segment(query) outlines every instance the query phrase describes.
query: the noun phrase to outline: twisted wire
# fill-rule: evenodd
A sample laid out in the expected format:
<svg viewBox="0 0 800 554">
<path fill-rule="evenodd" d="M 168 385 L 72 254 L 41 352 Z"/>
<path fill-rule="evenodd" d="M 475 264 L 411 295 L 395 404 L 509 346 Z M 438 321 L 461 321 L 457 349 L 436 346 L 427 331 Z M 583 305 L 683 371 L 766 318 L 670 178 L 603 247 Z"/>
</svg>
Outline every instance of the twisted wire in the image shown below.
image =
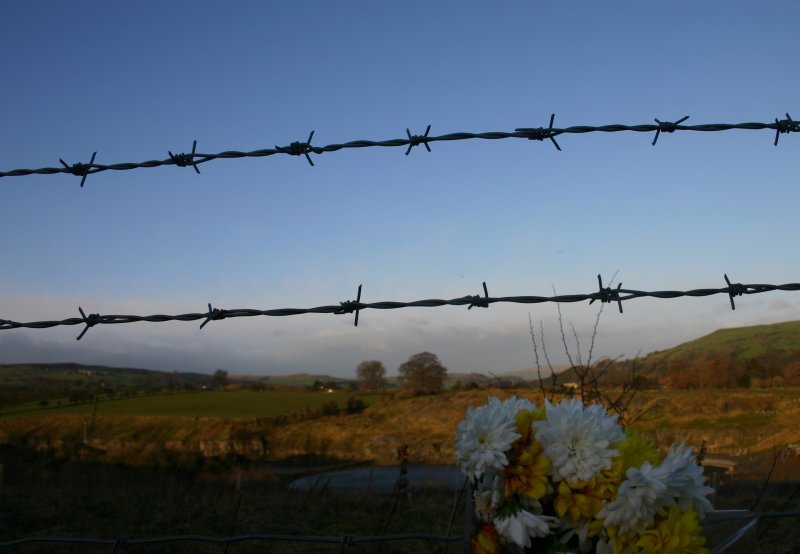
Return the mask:
<svg viewBox="0 0 800 554">
<path fill-rule="evenodd" d="M 800 131 L 800 121 L 794 121 L 787 112 L 785 119 L 777 119 L 771 123 L 748 122 L 731 124 L 723 123 L 689 125 L 683 124 L 688 115 L 674 122 L 655 119 L 655 124 L 628 125 L 612 124 L 597 126 L 583 125 L 561 128 L 553 127 L 555 114 L 551 115 L 549 127 L 516 128 L 513 132 L 458 132 L 430 137 L 430 124 L 423 135 L 414 135 L 406 128 L 406 138 L 398 138 L 379 141 L 371 140 L 357 140 L 344 143 L 335 143 L 324 146 L 312 146 L 313 130 L 305 142 L 295 141 L 286 146 L 246 151 L 231 150 L 217 153 L 197 153 L 195 140 L 191 154 L 174 154 L 169 150 L 169 158 L 135 163 L 95 164 L 96 151 L 88 164 L 78 163 L 71 165 L 61 160 L 62 167 L 45 167 L 37 169 L 18 169 L 0 172 L 0 177 L 13 177 L 37 174 L 48 174 L 67 173 L 81 177 L 82 187 L 88 175 L 110 170 L 117 171 L 172 165 L 182 167 L 191 167 L 199 174 L 198 165 L 219 159 L 255 158 L 283 154 L 293 156 L 304 156 L 310 166 L 314 165 L 310 154 L 319 155 L 346 149 L 355 149 L 375 147 L 405 147 L 407 156 L 415 146 L 423 145 L 431 153 L 430 143 L 448 141 L 509 139 L 514 138 L 541 141 L 550 140 L 559 152 L 561 147 L 555 138 L 561 135 L 574 134 L 626 132 L 655 133 L 652 143 L 655 147 L 661 133 L 674 133 L 679 131 L 712 132 L 735 130 L 775 130 L 774 146 L 778 145 L 780 135 Z"/>
<path fill-rule="evenodd" d="M 300 542 L 320 544 L 341 544 L 343 553 L 349 545 L 357 544 L 398 541 L 422 540 L 449 543 L 465 541 L 464 535 L 441 535 L 429 533 L 418 533 L 374 535 L 311 536 L 258 533 L 249 533 L 234 536 L 220 537 L 190 534 L 141 538 L 137 539 L 124 536 L 116 538 L 74 537 L 64 536 L 36 536 L 0 541 L 0 549 L 9 549 L 31 544 L 63 544 L 112 547 L 112 552 L 118 552 L 121 548 L 180 542 L 219 544 L 228 544 L 251 541 L 282 542 Z M 721 510 L 708 514 L 718 516 L 702 523 L 706 527 L 733 521 L 754 522 L 765 519 L 783 519 L 800 517 L 800 512 L 795 511 L 779 512 L 764 512 L 760 513 L 741 510 Z M 715 553 L 724 552 L 744 534 L 740 531 L 736 532 L 714 550 Z M 751 527 L 746 527 L 745 532 Z"/>
<path fill-rule="evenodd" d="M 167 543 L 184 542 L 220 544 L 228 544 L 251 541 L 290 542 L 322 543 L 342 545 L 344 552 L 350 544 L 418 540 L 434 541 L 447 543 L 464 541 L 463 535 L 442 535 L 427 533 L 415 533 L 367 536 L 346 535 L 338 536 L 311 536 L 253 533 L 225 537 L 219 537 L 199 535 L 180 535 L 134 539 L 123 536 L 115 539 L 109 539 L 86 537 L 47 536 L 29 537 L 5 541 L 0 541 L 0 549 L 15 547 L 34 543 L 104 546 L 112 547 L 112 552 L 116 552 L 122 547 L 140 546 Z"/>
<path fill-rule="evenodd" d="M 721 294 L 728 295 L 731 306 L 735 311 L 734 296 L 758 294 L 774 291 L 800 291 L 800 283 L 789 283 L 780 285 L 731 283 L 726 274 L 725 279 L 728 286 L 717 288 L 705 288 L 681 291 L 677 290 L 647 291 L 622 288 L 622 282 L 615 288 L 603 287 L 602 278 L 598 275 L 598 290 L 590 293 L 547 296 L 518 296 L 490 297 L 484 282 L 484 296 L 468 295 L 451 299 L 427 299 L 408 302 L 382 301 L 369 303 L 361 302 L 361 286 L 359 286 L 357 300 L 341 302 L 337 305 L 327 305 L 309 308 L 256 309 L 248 308 L 226 309 L 214 308 L 208 302 L 208 311 L 201 313 L 189 313 L 177 315 L 158 314 L 145 316 L 135 315 L 116 315 L 86 314 L 79 306 L 80 316 L 57 320 L 22 322 L 0 319 L 0 331 L 22 328 L 43 329 L 61 326 L 86 325 L 77 340 L 81 339 L 90 328 L 99 325 L 141 322 L 195 321 L 202 320 L 201 328 L 211 322 L 229 318 L 264 316 L 281 317 L 308 314 L 356 314 L 355 325 L 357 326 L 360 311 L 368 309 L 387 310 L 416 307 L 466 306 L 488 308 L 491 304 L 500 303 L 532 304 L 547 303 L 575 303 L 584 301 L 608 303 L 616 302 L 622 314 L 622 303 L 638 298 L 674 299 L 684 297 L 703 297 Z"/>
</svg>

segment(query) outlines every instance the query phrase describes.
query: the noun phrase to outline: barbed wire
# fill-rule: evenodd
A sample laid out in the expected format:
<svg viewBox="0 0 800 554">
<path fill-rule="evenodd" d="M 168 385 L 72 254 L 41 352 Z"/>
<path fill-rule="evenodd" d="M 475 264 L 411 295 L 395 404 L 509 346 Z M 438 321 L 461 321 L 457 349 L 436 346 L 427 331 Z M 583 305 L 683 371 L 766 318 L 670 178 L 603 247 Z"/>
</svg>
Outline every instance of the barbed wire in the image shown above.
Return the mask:
<svg viewBox="0 0 800 554">
<path fill-rule="evenodd" d="M 199 174 L 199 165 L 219 159 L 256 158 L 283 154 L 293 156 L 304 156 L 310 165 L 315 166 L 310 154 L 320 154 L 347 149 L 356 149 L 372 147 L 406 147 L 405 155 L 409 155 L 414 147 L 422 145 L 431 153 L 430 144 L 436 142 L 470 140 L 474 139 L 493 140 L 514 138 L 541 141 L 550 140 L 557 150 L 561 151 L 561 147 L 555 139 L 560 135 L 571 134 L 626 132 L 655 133 L 652 143 L 654 147 L 662 133 L 673 133 L 679 131 L 716 132 L 732 130 L 775 130 L 774 145 L 778 144 L 780 135 L 800 131 L 800 121 L 794 121 L 787 112 L 785 120 L 776 118 L 774 123 L 721 123 L 690 125 L 683 124 L 689 117 L 688 115 L 675 121 L 662 121 L 655 117 L 655 124 L 628 125 L 614 124 L 595 126 L 583 125 L 561 128 L 553 127 L 555 114 L 551 114 L 549 126 L 533 128 L 525 127 L 516 128 L 513 132 L 458 132 L 435 136 L 430 135 L 431 125 L 427 125 L 424 135 L 414 135 L 406 128 L 407 137 L 380 141 L 362 140 L 318 146 L 311 145 L 315 130 L 311 132 L 305 142 L 295 141 L 286 146 L 246 151 L 233 150 L 216 153 L 196 153 L 197 141 L 193 142 L 191 153 L 174 154 L 168 149 L 169 158 L 133 163 L 119 163 L 106 165 L 95 163 L 96 150 L 88 163 L 69 163 L 59 158 L 62 167 L 47 167 L 36 169 L 17 169 L 0 173 L 0 177 L 14 177 L 38 174 L 49 174 L 66 173 L 81 177 L 80 187 L 83 187 L 88 175 L 111 170 L 117 171 L 173 165 L 180 167 L 191 167 Z"/>
<path fill-rule="evenodd" d="M 710 554 L 722 554 L 726 552 L 738 542 L 754 528 L 760 521 L 768 519 L 777 519 L 800 518 L 800 511 L 774 512 L 754 512 L 747 510 L 728 509 L 730 510 L 716 510 L 707 514 L 713 517 L 701 523 L 703 527 L 708 527 L 723 523 L 738 522 L 747 523 L 730 535 L 713 549 Z"/>
<path fill-rule="evenodd" d="M 135 539 L 122 536 L 115 538 L 74 537 L 64 536 L 35 536 L 4 541 L 0 541 L 0 549 L 12 548 L 32 544 L 58 544 L 88 546 L 103 546 L 110 547 L 113 554 L 120 552 L 122 548 L 179 542 L 185 542 L 215 544 L 229 544 L 252 541 L 285 542 L 302 542 L 306 543 L 339 545 L 342 553 L 355 544 L 419 540 L 449 543 L 465 541 L 464 535 L 443 535 L 428 533 L 417 533 L 374 535 L 311 536 L 257 533 L 249 533 L 225 537 L 219 537 L 189 534 Z M 718 554 L 726 551 L 743 537 L 758 521 L 766 519 L 783 519 L 800 517 L 800 512 L 795 511 L 783 512 L 752 512 L 745 510 L 722 510 L 709 513 L 715 517 L 703 522 L 704 527 L 735 521 L 748 522 L 745 526 L 735 532 L 713 550 L 713 554 Z"/>
<path fill-rule="evenodd" d="M 239 317 L 269 316 L 280 317 L 314 313 L 323 313 L 339 315 L 355 313 L 354 325 L 358 325 L 360 310 L 375 309 L 383 310 L 416 307 L 466 306 L 470 309 L 474 307 L 488 308 L 491 304 L 500 303 L 534 304 L 543 303 L 574 303 L 583 301 L 608 303 L 617 302 L 619 313 L 623 313 L 622 302 L 645 297 L 667 299 L 686 297 L 702 297 L 720 294 L 728 294 L 731 308 L 735 310 L 734 297 L 776 291 L 800 291 L 800 283 L 790 283 L 781 285 L 732 283 L 725 273 L 726 286 L 721 288 L 707 288 L 682 291 L 669 290 L 661 291 L 645 291 L 622 288 L 622 282 L 616 288 L 604 287 L 601 275 L 597 275 L 598 290 L 592 293 L 548 296 L 524 296 L 490 297 L 486 283 L 483 283 L 484 296 L 469 295 L 448 300 L 440 299 L 430 299 L 407 302 L 385 301 L 370 303 L 361 302 L 362 285 L 359 285 L 357 299 L 344 301 L 336 305 L 328 305 L 309 308 L 255 309 L 218 309 L 208 302 L 208 311 L 201 313 L 189 313 L 177 315 L 101 315 L 96 313 L 87 315 L 81 307 L 77 308 L 81 316 L 59 320 L 24 322 L 0 319 L 0 331 L 22 328 L 42 329 L 60 326 L 86 325 L 76 340 L 81 339 L 91 327 L 99 325 L 141 322 L 194 321 L 202 320 L 200 330 L 210 322 Z"/>
<path fill-rule="evenodd" d="M 111 547 L 113 553 L 117 553 L 128 547 L 180 542 L 219 544 L 230 544 L 249 541 L 294 542 L 340 545 L 340 552 L 346 552 L 352 544 L 421 540 L 450 543 L 464 541 L 464 535 L 442 535 L 427 533 L 392 534 L 370 536 L 364 535 L 314 536 L 250 533 L 226 537 L 220 537 L 197 535 L 180 535 L 134 539 L 123 536 L 113 539 L 107 539 L 87 537 L 69 537 L 49 536 L 29 537 L 0 542 L 0 549 L 10 548 L 37 543 Z"/>
</svg>

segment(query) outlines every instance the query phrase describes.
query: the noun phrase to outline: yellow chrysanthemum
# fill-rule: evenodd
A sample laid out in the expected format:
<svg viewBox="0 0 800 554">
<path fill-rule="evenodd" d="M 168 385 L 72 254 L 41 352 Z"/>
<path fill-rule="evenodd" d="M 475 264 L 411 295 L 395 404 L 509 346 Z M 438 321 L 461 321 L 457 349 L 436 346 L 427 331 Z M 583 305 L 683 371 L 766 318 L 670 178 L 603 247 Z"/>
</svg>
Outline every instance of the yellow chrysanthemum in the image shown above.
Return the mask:
<svg viewBox="0 0 800 554">
<path fill-rule="evenodd" d="M 655 528 L 643 532 L 640 539 L 636 544 L 640 552 L 666 554 L 705 554 L 709 551 L 705 547 L 705 539 L 702 534 L 697 515 L 692 509 L 684 512 L 676 508 L 671 508 L 666 519 L 660 522 Z"/>
<path fill-rule="evenodd" d="M 511 496 L 517 493 L 532 499 L 541 499 L 546 495 L 547 491 L 548 474 L 550 469 L 550 461 L 544 456 L 542 447 L 535 440 L 531 440 L 512 460 L 513 460 L 503 471 L 505 491 L 505 496 Z"/>
<path fill-rule="evenodd" d="M 470 549 L 471 554 L 498 554 L 500 550 L 499 539 L 499 535 L 493 525 L 489 524 L 482 525 L 478 534 L 471 540 Z"/>
<path fill-rule="evenodd" d="M 609 538 L 610 545 L 612 550 L 612 554 L 620 554 L 632 552 L 636 545 L 639 539 L 639 535 L 636 532 L 622 533 L 615 527 L 605 529 Z"/>
<path fill-rule="evenodd" d="M 560 481 L 557 491 L 557 495 L 554 501 L 554 507 L 557 517 L 564 518 L 567 514 L 570 520 L 575 523 L 582 519 L 590 519 L 594 517 L 600 509 L 602 505 L 602 499 L 596 496 L 593 492 L 592 483 L 575 483 L 570 486 L 564 481 Z"/>
<path fill-rule="evenodd" d="M 517 412 L 515 416 L 517 432 L 522 436 L 519 440 L 525 442 L 530 441 L 532 430 L 532 422 L 546 419 L 546 411 L 544 407 L 531 410 L 522 409 Z"/>
<path fill-rule="evenodd" d="M 513 444 L 512 450 L 509 456 L 509 463 L 503 470 L 505 496 L 519 494 L 535 500 L 545 497 L 547 490 L 548 473 L 551 467 L 549 459 L 544 455 L 541 445 L 534 439 L 532 426 L 532 422 L 546 418 L 546 411 L 542 408 L 532 410 L 522 409 L 515 414 L 517 432 L 521 435 Z"/>
</svg>

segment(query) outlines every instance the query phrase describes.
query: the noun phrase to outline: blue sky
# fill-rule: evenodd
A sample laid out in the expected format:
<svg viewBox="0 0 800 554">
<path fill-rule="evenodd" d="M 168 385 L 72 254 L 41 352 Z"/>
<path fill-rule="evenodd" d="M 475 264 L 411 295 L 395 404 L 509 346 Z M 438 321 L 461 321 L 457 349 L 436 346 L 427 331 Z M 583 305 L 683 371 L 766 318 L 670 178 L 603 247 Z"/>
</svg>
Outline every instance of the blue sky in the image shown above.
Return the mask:
<svg viewBox="0 0 800 554">
<path fill-rule="evenodd" d="M 315 156 L 315 168 L 292 156 L 209 162 L 197 174 L 189 168 L 167 167 L 91 175 L 82 190 L 76 177 L 64 175 L 0 178 L 0 318 L 22 321 L 74 317 L 80 304 L 87 312 L 148 314 L 202 312 L 209 301 L 221 308 L 309 307 L 353 299 L 359 283 L 364 283 L 363 301 L 458 297 L 478 293 L 484 280 L 494 296 L 591 292 L 598 274 L 617 275 L 625 287 L 654 290 L 724 286 L 723 272 L 743 283 L 799 282 L 796 166 L 800 137 L 785 134 L 775 149 L 771 130 L 664 134 L 653 148 L 651 135 L 628 133 L 559 136 L 560 153 L 548 142 L 516 140 L 437 143 L 404 157 L 402 148 L 349 150 Z M 315 129 L 314 144 L 397 138 L 432 127 L 432 134 L 543 126 L 554 112 L 557 126 L 646 123 L 692 116 L 688 123 L 771 121 L 787 112 L 800 118 L 797 40 L 781 26 L 800 17 L 800 3 L 786 2 L 523 2 L 283 3 L 141 2 L 111 9 L 105 2 L 4 3 L 0 9 L 0 66 L 3 76 L 0 127 L 0 167 L 3 171 L 86 161 L 96 150 L 98 164 L 164 159 L 168 150 L 185 153 L 197 139 L 199 153 L 266 148 L 304 139 Z M 494 305 L 489 309 L 452 308 L 363 311 L 358 329 L 350 316 L 316 315 L 228 320 L 199 328 L 192 322 L 95 327 L 78 343 L 79 327 L 0 332 L 0 362 L 69 361 L 167 369 L 276 374 L 306 371 L 352 376 L 360 360 L 381 359 L 391 373 L 414 352 L 436 352 L 451 371 L 512 371 L 532 366 L 527 314 L 544 326 L 553 357 L 561 363 L 555 305 Z M 614 357 L 665 348 L 719 328 L 798 319 L 800 296 L 778 292 L 739 299 L 733 313 L 725 296 L 700 299 L 630 301 L 621 315 L 608 308 L 601 321 L 597 353 Z M 587 343 L 598 305 L 563 305 L 564 316 Z"/>
</svg>

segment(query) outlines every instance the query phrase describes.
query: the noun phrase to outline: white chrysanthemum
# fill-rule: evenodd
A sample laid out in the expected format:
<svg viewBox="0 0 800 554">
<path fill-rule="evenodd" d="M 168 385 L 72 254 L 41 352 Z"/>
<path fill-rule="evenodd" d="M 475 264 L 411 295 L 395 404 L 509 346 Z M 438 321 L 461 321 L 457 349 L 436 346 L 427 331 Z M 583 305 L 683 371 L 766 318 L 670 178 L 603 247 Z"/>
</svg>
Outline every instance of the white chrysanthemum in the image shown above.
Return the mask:
<svg viewBox="0 0 800 554">
<path fill-rule="evenodd" d="M 542 445 L 545 454 L 551 463 L 551 475 L 555 481 L 563 480 L 569 483 L 584 482 L 594 478 L 601 470 L 611 468 L 611 459 L 619 453 L 610 446 L 624 439 L 624 434 L 621 428 L 616 422 L 616 416 L 609 416 L 601 405 L 593 404 L 586 408 L 576 399 L 568 399 L 555 406 L 546 400 L 547 419 L 533 422 L 537 440 Z"/>
<path fill-rule="evenodd" d="M 573 537 L 577 537 L 579 550 L 583 553 L 591 552 L 594 541 L 592 537 L 589 537 L 589 526 L 592 520 L 584 519 L 574 522 L 568 518 L 559 518 L 558 525 L 560 536 L 559 541 L 562 545 L 566 545 Z"/>
<path fill-rule="evenodd" d="M 457 425 L 456 442 L 456 449 L 458 464 L 462 471 L 467 474 L 472 481 L 476 480 L 488 469 L 501 469 L 509 463 L 505 453 L 511 448 L 512 443 L 520 437 L 515 428 L 515 419 L 509 418 L 499 399 L 493 398 L 489 403 L 474 410 L 469 407 L 466 417 Z"/>
<path fill-rule="evenodd" d="M 616 499 L 603 505 L 597 517 L 604 520 L 605 527 L 618 527 L 621 532 L 641 531 L 650 526 L 654 520 L 654 516 L 663 509 L 667 486 L 653 474 L 657 471 L 646 461 L 641 468 L 629 468 L 626 473 L 627 479 L 619 486 Z"/>
<path fill-rule="evenodd" d="M 619 527 L 621 531 L 641 531 L 652 523 L 655 514 L 663 514 L 671 507 L 676 507 L 683 512 L 693 508 L 701 519 L 712 507 L 706 496 L 714 490 L 703 483 L 702 468 L 695 463 L 695 458 L 690 449 L 682 443 L 678 445 L 673 444 L 661 465 L 654 468 L 646 461 L 640 469 L 629 468 L 626 474 L 627 478 L 620 486 L 615 500 L 604 505 L 598 515 L 604 522 L 605 527 Z"/>
<path fill-rule="evenodd" d="M 521 547 L 531 547 L 531 537 L 543 537 L 551 534 L 551 525 L 555 522 L 555 518 L 547 516 L 539 516 L 521 508 L 517 513 L 497 517 L 493 522 L 495 528 L 501 537 L 508 541 L 516 544 Z"/>
<path fill-rule="evenodd" d="M 654 476 L 662 481 L 666 486 L 664 505 L 675 506 L 683 512 L 693 508 L 701 519 L 707 511 L 711 510 L 712 506 L 706 496 L 714 490 L 704 484 L 703 468 L 696 464 L 696 459 L 691 449 L 683 443 L 671 445 L 667 455 L 660 466 L 654 471 Z"/>
<path fill-rule="evenodd" d="M 515 420 L 517 413 L 522 410 L 527 410 L 532 411 L 537 407 L 529 399 L 519 398 L 515 395 L 513 395 L 501 403 L 507 415 L 510 419 Z"/>
</svg>

